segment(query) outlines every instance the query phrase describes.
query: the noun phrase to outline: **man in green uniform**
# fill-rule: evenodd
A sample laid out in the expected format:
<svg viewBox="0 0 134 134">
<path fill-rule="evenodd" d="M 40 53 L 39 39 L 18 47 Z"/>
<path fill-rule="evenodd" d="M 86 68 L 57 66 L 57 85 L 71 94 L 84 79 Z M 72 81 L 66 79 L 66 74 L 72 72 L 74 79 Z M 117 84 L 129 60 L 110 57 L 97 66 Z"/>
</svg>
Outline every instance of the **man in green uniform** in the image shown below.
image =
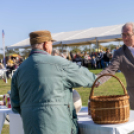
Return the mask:
<svg viewBox="0 0 134 134">
<path fill-rule="evenodd" d="M 12 79 L 11 92 L 11 96 L 12 110 L 17 113 L 20 113 L 23 121 L 23 125 L 25 134 L 77 134 L 78 132 L 77 119 L 76 112 L 74 108 L 72 96 L 72 88 L 81 87 L 91 87 L 96 79 L 95 75 L 85 68 L 77 65 L 61 57 L 57 56 L 51 56 L 52 46 L 52 42 L 53 40 L 49 31 L 38 31 L 30 33 L 30 41 L 32 49 L 29 57 L 23 62 L 15 73 Z"/>
</svg>

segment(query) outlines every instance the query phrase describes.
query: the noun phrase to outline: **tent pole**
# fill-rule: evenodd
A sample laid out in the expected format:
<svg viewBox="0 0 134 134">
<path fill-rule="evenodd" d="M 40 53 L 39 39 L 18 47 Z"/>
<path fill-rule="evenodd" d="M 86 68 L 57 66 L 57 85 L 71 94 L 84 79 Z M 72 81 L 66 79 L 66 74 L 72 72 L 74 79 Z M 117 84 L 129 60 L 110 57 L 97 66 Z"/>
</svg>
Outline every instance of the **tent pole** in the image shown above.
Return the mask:
<svg viewBox="0 0 134 134">
<path fill-rule="evenodd" d="M 89 43 L 89 53 L 91 50 L 91 43 Z"/>
<path fill-rule="evenodd" d="M 96 38 L 96 45 L 97 47 L 95 48 L 99 48 L 99 44 L 96 36 L 95 40 Z"/>
<path fill-rule="evenodd" d="M 63 47 L 64 47 L 61 41 L 62 51 L 63 54 Z"/>
<path fill-rule="evenodd" d="M 120 40 L 119 42 L 119 48 L 120 46 Z"/>
<path fill-rule="evenodd" d="M 100 43 L 98 41 L 98 51 L 100 51 Z"/>
</svg>

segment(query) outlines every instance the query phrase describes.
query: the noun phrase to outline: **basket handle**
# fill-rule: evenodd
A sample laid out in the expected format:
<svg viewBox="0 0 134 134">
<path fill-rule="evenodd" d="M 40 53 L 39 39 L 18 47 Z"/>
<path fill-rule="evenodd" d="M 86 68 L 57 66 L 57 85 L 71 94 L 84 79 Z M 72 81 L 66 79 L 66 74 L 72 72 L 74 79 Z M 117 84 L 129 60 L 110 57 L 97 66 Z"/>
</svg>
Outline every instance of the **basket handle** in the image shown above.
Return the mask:
<svg viewBox="0 0 134 134">
<path fill-rule="evenodd" d="M 95 85 L 98 80 L 99 79 L 104 76 L 111 76 L 115 78 L 119 81 L 121 85 L 124 90 L 124 94 L 127 95 L 127 93 L 126 89 L 123 84 L 120 80 L 119 78 L 114 75 L 110 74 L 104 74 L 100 76 L 95 80 L 95 81 L 91 89 L 90 95 L 89 99 L 90 98 L 94 95 L 94 89 Z"/>
</svg>

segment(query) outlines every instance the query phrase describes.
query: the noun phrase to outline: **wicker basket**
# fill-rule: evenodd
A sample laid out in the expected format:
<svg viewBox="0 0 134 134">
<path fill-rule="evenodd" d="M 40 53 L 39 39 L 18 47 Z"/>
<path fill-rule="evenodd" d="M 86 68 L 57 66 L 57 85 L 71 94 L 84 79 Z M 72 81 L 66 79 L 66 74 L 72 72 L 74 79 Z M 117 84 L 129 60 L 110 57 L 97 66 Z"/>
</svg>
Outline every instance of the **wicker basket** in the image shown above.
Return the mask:
<svg viewBox="0 0 134 134">
<path fill-rule="evenodd" d="M 99 76 L 94 83 L 91 90 L 89 100 L 90 98 L 90 107 L 87 109 L 90 109 L 90 111 L 93 121 L 98 124 L 112 124 L 121 123 L 129 121 L 130 110 L 129 101 L 129 97 L 125 88 L 121 81 L 115 76 L 111 74 L 106 74 Z M 95 85 L 96 81 L 100 80 L 98 79 L 104 76 L 110 76 L 114 77 L 119 81 L 121 85 L 124 90 L 124 94 L 126 95 L 122 95 L 104 96 L 94 96 L 94 90 L 93 92 Z"/>
</svg>

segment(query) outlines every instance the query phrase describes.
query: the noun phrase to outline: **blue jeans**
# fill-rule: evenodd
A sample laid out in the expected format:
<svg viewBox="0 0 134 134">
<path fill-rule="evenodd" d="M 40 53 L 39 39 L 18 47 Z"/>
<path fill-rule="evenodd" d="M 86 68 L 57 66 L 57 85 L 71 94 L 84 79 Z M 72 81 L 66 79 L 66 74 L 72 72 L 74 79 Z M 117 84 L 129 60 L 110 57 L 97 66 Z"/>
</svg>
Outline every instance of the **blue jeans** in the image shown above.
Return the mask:
<svg viewBox="0 0 134 134">
<path fill-rule="evenodd" d="M 103 59 L 101 59 L 101 65 L 103 69 L 105 67 Z"/>
<path fill-rule="evenodd" d="M 104 64 L 106 68 L 109 64 L 109 62 L 105 62 L 104 60 Z"/>
</svg>

